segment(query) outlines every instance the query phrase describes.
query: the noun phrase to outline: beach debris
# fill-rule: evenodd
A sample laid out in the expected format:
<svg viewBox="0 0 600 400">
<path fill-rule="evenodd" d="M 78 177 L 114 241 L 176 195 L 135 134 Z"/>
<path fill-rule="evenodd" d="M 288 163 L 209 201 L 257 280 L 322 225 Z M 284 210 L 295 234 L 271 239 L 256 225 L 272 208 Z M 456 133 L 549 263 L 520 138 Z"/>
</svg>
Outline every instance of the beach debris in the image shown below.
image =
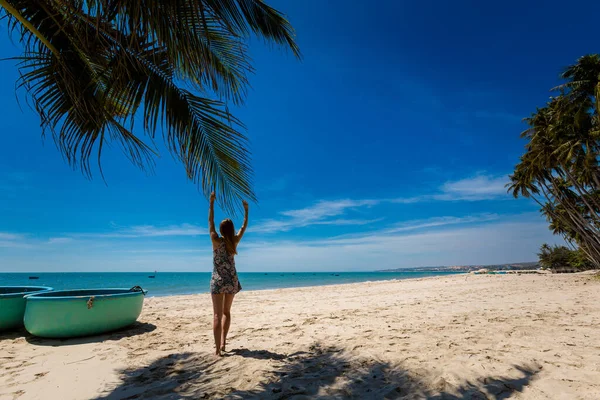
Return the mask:
<svg viewBox="0 0 600 400">
<path fill-rule="evenodd" d="M 96 356 L 91 356 L 91 357 L 75 361 L 66 363 L 64 363 L 64 365 L 68 365 L 78 363 L 85 361 L 87 361 L 92 359 Z"/>
</svg>

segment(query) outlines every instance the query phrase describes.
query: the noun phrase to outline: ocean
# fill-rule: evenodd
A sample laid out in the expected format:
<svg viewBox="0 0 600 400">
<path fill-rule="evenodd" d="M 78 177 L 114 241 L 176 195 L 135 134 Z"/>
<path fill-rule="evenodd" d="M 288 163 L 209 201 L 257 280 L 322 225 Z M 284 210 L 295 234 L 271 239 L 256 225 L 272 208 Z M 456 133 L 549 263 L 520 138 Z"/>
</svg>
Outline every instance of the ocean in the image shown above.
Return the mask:
<svg viewBox="0 0 600 400">
<path fill-rule="evenodd" d="M 207 272 L 172 272 L 156 273 L 155 278 L 148 278 L 155 273 L 124 272 L 122 273 L 0 273 L 0 286 L 50 286 L 56 290 L 67 289 L 110 288 L 128 288 L 138 285 L 148 291 L 148 296 L 161 296 L 208 293 L 211 273 Z M 266 273 L 250 272 L 239 272 L 239 278 L 244 290 L 257 290 L 328 285 L 361 282 L 417 278 L 456 274 L 456 272 L 418 272 L 413 272 L 270 272 Z M 39 279 L 29 279 L 34 276 Z"/>
</svg>

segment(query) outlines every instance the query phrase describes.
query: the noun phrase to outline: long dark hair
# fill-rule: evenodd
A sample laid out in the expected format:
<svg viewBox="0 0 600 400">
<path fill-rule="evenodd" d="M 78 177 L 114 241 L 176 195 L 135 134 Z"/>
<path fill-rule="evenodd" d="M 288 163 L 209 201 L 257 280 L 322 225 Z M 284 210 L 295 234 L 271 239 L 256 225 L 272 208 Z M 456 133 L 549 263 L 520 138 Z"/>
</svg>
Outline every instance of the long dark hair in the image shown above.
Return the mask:
<svg viewBox="0 0 600 400">
<path fill-rule="evenodd" d="M 236 249 L 235 236 L 235 230 L 234 225 L 231 219 L 224 219 L 220 224 L 220 233 L 224 240 L 227 252 L 231 255 L 236 255 L 237 253 Z"/>
</svg>

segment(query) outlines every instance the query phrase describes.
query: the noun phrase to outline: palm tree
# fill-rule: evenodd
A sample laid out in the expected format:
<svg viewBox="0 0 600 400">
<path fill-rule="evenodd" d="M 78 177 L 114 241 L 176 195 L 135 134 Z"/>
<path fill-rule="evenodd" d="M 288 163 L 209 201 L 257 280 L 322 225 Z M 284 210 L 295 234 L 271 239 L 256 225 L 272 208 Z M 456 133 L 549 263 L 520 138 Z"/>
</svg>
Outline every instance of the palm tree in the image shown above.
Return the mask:
<svg viewBox="0 0 600 400">
<path fill-rule="evenodd" d="M 567 82 L 555 89 L 559 91 L 559 95 L 550 99 L 546 106 L 537 110 L 527 121 L 530 128 L 521 134 L 527 140 L 526 151 L 511 178 L 509 189 L 515 197 L 531 197 L 541 206 L 541 210 L 548 220 L 554 233 L 563 235 L 569 244 L 576 243 L 579 247 L 580 254 L 584 253 L 592 264 L 600 268 L 600 173 L 598 159 L 600 152 L 600 110 L 598 94 L 600 94 L 600 55 L 591 55 L 580 58 L 576 64 L 566 69 L 562 76 Z"/>
<path fill-rule="evenodd" d="M 242 123 L 229 112 L 228 104 L 243 104 L 252 67 L 248 55 L 248 38 L 253 35 L 290 50 L 296 57 L 300 56 L 293 29 L 283 15 L 260 0 L 189 0 L 167 1 L 145 0 L 0 0 L 0 15 L 8 22 L 9 32 L 23 44 L 23 54 L 17 58 L 20 77 L 17 86 L 26 90 L 40 118 L 43 134 L 51 134 L 67 161 L 89 176 L 91 172 L 90 162 L 96 157 L 99 165 L 103 147 L 108 144 L 117 144 L 134 164 L 142 168 L 151 168 L 156 151 L 153 140 L 160 131 L 169 150 L 184 165 L 188 178 L 199 185 L 205 195 L 216 189 L 220 205 L 231 211 L 240 197 L 255 199 L 251 184 L 252 170 Z M 141 129 L 134 130 L 134 122 L 142 123 Z"/>
<path fill-rule="evenodd" d="M 561 75 L 561 78 L 568 81 L 554 89 L 568 91 L 568 98 L 575 103 L 583 101 L 590 98 L 594 98 L 596 111 L 600 113 L 600 55 L 596 54 L 591 54 L 580 57 L 577 61 L 577 63 L 566 68 Z"/>
<path fill-rule="evenodd" d="M 538 254 L 539 260 L 539 264 L 545 269 L 549 269 L 555 272 L 565 272 L 586 270 L 594 267 L 583 256 L 579 250 L 572 250 L 563 246 L 550 246 L 547 244 L 543 244 Z"/>
</svg>

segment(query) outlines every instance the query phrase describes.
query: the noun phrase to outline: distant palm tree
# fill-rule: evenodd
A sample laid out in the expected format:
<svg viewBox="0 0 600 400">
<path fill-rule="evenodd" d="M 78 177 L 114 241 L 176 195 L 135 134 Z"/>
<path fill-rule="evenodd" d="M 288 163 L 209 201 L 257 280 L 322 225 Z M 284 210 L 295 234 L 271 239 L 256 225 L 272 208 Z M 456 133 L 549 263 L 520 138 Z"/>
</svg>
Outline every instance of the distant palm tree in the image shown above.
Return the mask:
<svg viewBox="0 0 600 400">
<path fill-rule="evenodd" d="M 226 103 L 241 104 L 245 97 L 251 65 L 247 50 L 248 37 L 254 35 L 289 49 L 296 57 L 300 56 L 293 29 L 283 15 L 260 0 L 0 0 L 0 15 L 8 23 L 9 31 L 24 47 L 23 55 L 17 58 L 20 75 L 18 87 L 25 88 L 40 116 L 43 133 L 50 133 L 68 162 L 90 176 L 90 160 L 96 155 L 99 166 L 103 147 L 110 143 L 119 145 L 131 161 L 141 168 L 152 167 L 156 150 L 152 144 L 159 127 L 170 151 L 184 166 L 189 179 L 199 184 L 205 194 L 216 188 L 220 204 L 231 211 L 239 197 L 255 199 L 251 184 L 252 171 L 242 123 L 230 114 Z M 147 141 L 134 132 L 134 122 L 140 124 Z"/>
</svg>

